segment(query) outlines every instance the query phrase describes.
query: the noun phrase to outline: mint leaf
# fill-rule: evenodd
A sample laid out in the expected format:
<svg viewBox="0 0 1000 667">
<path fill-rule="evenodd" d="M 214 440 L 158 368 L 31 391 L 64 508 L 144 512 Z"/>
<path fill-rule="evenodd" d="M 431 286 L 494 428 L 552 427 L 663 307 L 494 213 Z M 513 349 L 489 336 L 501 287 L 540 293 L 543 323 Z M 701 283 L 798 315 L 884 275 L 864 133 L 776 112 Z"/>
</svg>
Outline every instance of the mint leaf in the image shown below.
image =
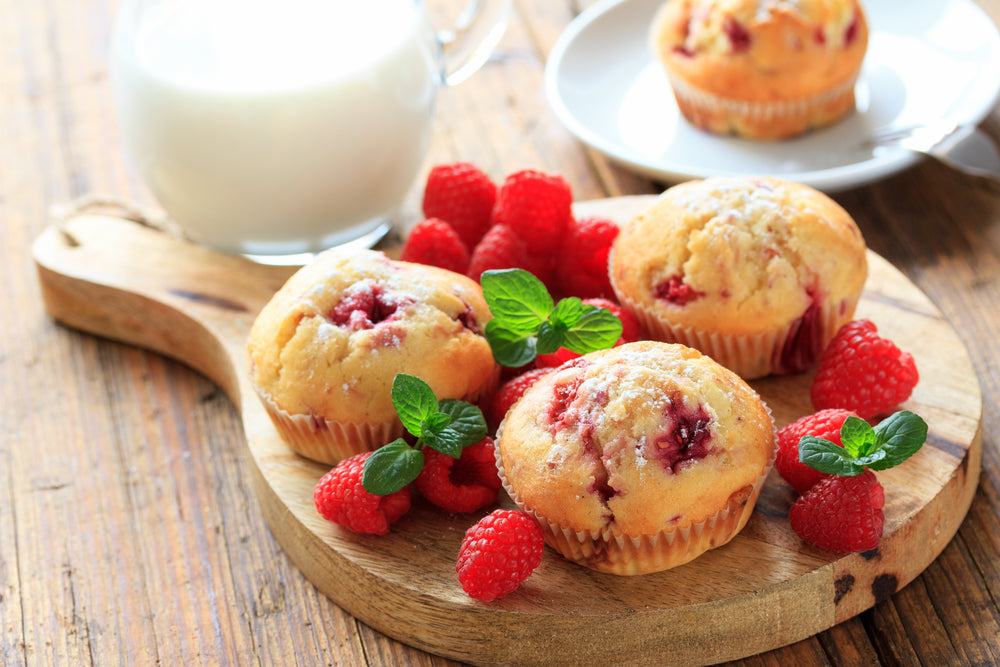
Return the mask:
<svg viewBox="0 0 1000 667">
<path fill-rule="evenodd" d="M 585 310 L 572 329 L 567 331 L 563 345 L 568 349 L 579 354 L 584 354 L 594 351 L 613 347 L 621 337 L 622 331 L 622 321 L 608 309 L 591 306 L 584 306 Z"/>
<path fill-rule="evenodd" d="M 365 462 L 362 477 L 362 486 L 368 492 L 376 495 L 385 496 L 400 490 L 412 482 L 419 474 L 423 466 L 424 456 L 422 452 L 409 446 L 401 437 L 375 450 Z"/>
<path fill-rule="evenodd" d="M 554 327 L 559 328 L 568 329 L 572 327 L 577 323 L 584 312 L 585 308 L 595 308 L 592 306 L 584 306 L 581 299 L 577 297 L 566 297 L 559 301 L 548 318 Z"/>
<path fill-rule="evenodd" d="M 812 436 L 803 436 L 799 442 L 799 455 L 800 461 L 821 472 L 834 475 L 847 476 L 855 476 L 864 471 L 864 466 L 856 464 L 855 459 L 847 449 L 825 439 Z"/>
<path fill-rule="evenodd" d="M 430 434 L 438 433 L 447 428 L 450 422 L 450 417 L 446 414 L 440 412 L 436 412 L 428 416 L 422 423 L 420 436 L 425 438 Z"/>
<path fill-rule="evenodd" d="M 555 353 L 562 346 L 580 354 L 613 347 L 621 336 L 622 324 L 610 310 L 584 304 L 579 297 L 567 297 L 554 304 L 544 284 L 531 274 L 520 269 L 485 271 L 481 278 L 484 297 L 494 317 L 487 323 L 485 334 L 497 362 L 506 367 L 520 367 L 530 362 L 539 354 Z"/>
<path fill-rule="evenodd" d="M 845 450 L 851 453 L 855 457 L 867 454 L 875 444 L 875 437 L 874 430 L 868 422 L 855 416 L 850 416 L 843 423 L 841 429 L 841 441 Z"/>
<path fill-rule="evenodd" d="M 494 317 L 486 324 L 485 335 L 491 347 L 495 360 L 502 366 L 515 368 L 525 365 L 536 358 L 536 339 L 533 333 L 529 334 L 509 328 L 498 318 Z"/>
<path fill-rule="evenodd" d="M 484 297 L 493 316 L 502 320 L 508 329 L 523 333 L 534 333 L 538 326 L 547 319 L 554 307 L 553 301 L 543 283 L 530 273 L 521 269 L 506 269 L 504 270 L 489 270 L 483 273 L 480 280 Z"/>
<path fill-rule="evenodd" d="M 536 354 L 550 354 L 556 352 L 563 344 L 565 337 L 565 327 L 555 326 L 549 322 L 544 322 L 539 326 L 536 339 Z"/>
<path fill-rule="evenodd" d="M 830 441 L 812 436 L 805 436 L 800 439 L 798 447 L 800 461 L 821 472 L 844 476 L 854 476 L 869 468 L 873 470 L 884 470 L 900 464 L 920 449 L 926 440 L 928 428 L 923 419 L 908 410 L 892 414 L 873 429 L 866 421 L 856 417 L 848 417 L 841 427 L 841 447 Z"/>
<path fill-rule="evenodd" d="M 488 429 L 483 414 L 479 408 L 466 402 L 454 399 L 443 399 L 440 403 L 441 414 L 445 414 L 449 420 L 448 426 L 439 432 L 425 436 L 424 441 L 428 446 L 454 458 L 459 458 L 464 447 L 477 443 L 487 436 Z"/>
<path fill-rule="evenodd" d="M 926 441 L 928 430 L 928 426 L 924 420 L 914 413 L 907 411 L 899 411 L 882 421 L 875 427 L 874 431 L 880 451 L 885 451 L 885 458 L 877 464 L 869 465 L 876 470 L 881 470 L 898 465 L 916 453 Z"/>
<path fill-rule="evenodd" d="M 421 437 L 423 421 L 437 412 L 438 404 L 433 391 L 429 385 L 419 378 L 399 372 L 394 378 L 391 393 L 392 402 L 401 421 L 408 432 L 415 436 Z"/>
</svg>

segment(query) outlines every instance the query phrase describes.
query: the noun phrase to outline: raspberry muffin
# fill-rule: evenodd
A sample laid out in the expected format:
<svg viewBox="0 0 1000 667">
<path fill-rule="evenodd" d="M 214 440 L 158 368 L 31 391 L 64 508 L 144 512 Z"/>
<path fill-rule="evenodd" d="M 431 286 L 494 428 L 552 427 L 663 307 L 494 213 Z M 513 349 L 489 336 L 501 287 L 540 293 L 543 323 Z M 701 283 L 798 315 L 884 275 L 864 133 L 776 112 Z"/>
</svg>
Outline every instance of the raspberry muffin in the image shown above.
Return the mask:
<svg viewBox="0 0 1000 667">
<path fill-rule="evenodd" d="M 748 380 L 766 375 L 799 373 L 812 367 L 839 327 L 851 319 L 867 276 L 866 244 L 852 217 L 831 198 L 807 186 L 773 178 L 714 178 L 680 183 L 664 192 L 652 206 L 624 225 L 612 248 L 609 266 L 612 285 L 622 305 L 636 315 L 646 337 L 695 347 Z"/>
<path fill-rule="evenodd" d="M 747 522 L 774 457 L 775 437 L 770 413 L 756 393 L 739 377 L 692 348 L 652 341 L 641 341 L 585 355 L 539 378 L 509 412 L 500 429 L 495 452 L 503 485 L 519 508 L 537 518 L 549 545 L 568 559 L 595 570 L 622 575 L 642 574 L 675 567 L 731 540 Z"/>
<path fill-rule="evenodd" d="M 650 35 L 653 51 L 665 69 L 682 115 L 695 126 L 716 134 L 732 134 L 755 139 L 783 139 L 836 122 L 855 107 L 854 87 L 867 49 L 868 31 L 865 13 L 857 0 L 667 0 L 656 16 Z"/>
<path fill-rule="evenodd" d="M 479 285 L 467 277 L 435 267 L 392 260 L 376 251 L 345 251 L 336 249 L 325 252 L 293 275 L 262 310 L 251 329 L 247 347 L 251 381 L 281 436 L 296 453 L 329 465 L 357 453 L 376 448 L 404 434 L 391 400 L 391 387 L 396 373 L 417 375 L 431 386 L 437 397 L 476 401 L 494 390 L 499 373 L 483 331 L 490 315 Z"/>
</svg>

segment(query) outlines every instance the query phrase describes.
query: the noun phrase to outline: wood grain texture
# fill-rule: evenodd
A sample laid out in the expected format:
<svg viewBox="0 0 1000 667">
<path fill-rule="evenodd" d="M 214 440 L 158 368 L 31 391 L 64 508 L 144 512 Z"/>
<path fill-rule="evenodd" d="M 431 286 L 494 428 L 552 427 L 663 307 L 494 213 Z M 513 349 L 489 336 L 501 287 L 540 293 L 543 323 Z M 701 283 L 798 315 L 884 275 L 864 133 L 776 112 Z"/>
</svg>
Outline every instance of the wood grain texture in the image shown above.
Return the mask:
<svg viewBox="0 0 1000 667">
<path fill-rule="evenodd" d="M 937 382 L 921 384 L 906 406 L 924 416 L 931 428 L 928 445 L 906 465 L 879 474 L 887 491 L 885 536 L 877 552 L 840 557 L 803 545 L 788 527 L 787 512 L 794 495 L 776 474 L 768 480 L 752 520 L 733 542 L 673 571 L 638 577 L 607 576 L 568 563 L 548 551 L 539 570 L 515 593 L 493 604 L 476 603 L 461 591 L 453 570 L 461 535 L 476 517 L 447 515 L 420 501 L 387 537 L 357 536 L 323 520 L 312 507 L 312 488 L 327 468 L 296 456 L 279 438 L 246 379 L 244 344 L 252 319 L 289 274 L 289 268 L 264 267 L 215 253 L 113 217 L 86 216 L 72 219 L 42 235 L 34 247 L 46 308 L 56 319 L 83 330 L 155 350 L 186 363 L 216 381 L 241 409 L 259 502 L 274 534 L 309 579 L 338 605 L 373 627 L 424 650 L 477 664 L 610 662 L 655 663 L 668 653 L 675 664 L 698 664 L 749 656 L 798 641 L 857 615 L 909 583 L 939 554 L 957 530 L 975 491 L 981 459 L 981 403 L 977 377 L 954 331 L 922 293 L 878 255 L 871 254 L 871 275 L 858 313 L 877 321 L 882 332 L 913 353 L 919 368 Z M 809 375 L 763 379 L 753 383 L 772 409 L 779 427 L 811 411 L 808 401 Z M 652 199 L 647 196 L 577 203 L 577 215 L 605 215 L 623 223 Z"/>
<path fill-rule="evenodd" d="M 360 622 L 321 594 L 291 561 L 262 519 L 240 414 L 215 382 L 161 355 L 79 332 L 51 320 L 44 308 L 31 244 L 52 223 L 50 208 L 96 192 L 155 207 L 122 153 L 108 82 L 109 28 L 117 0 L 0 1 L 0 318 L 0 560 L 0 665 L 456 665 L 453 661 L 403 644 Z M 961 339 L 980 379 L 983 398 L 982 473 L 970 510 L 954 538 L 914 582 L 849 620 L 787 647 L 735 661 L 733 665 L 1000 665 L 1000 335 L 1000 189 L 929 162 L 835 196 L 857 220 L 870 246 L 927 295 Z M 637 177 L 577 142 L 549 112 L 540 83 L 545 57 L 562 28 L 593 0 L 516 0 L 510 28 L 485 68 L 459 87 L 441 91 L 433 140 L 421 177 L 435 162 L 473 160 L 497 180 L 516 169 L 537 168 L 567 174 L 577 200 L 658 192 L 666 185 Z M 410 192 L 399 218 L 404 227 L 419 219 L 420 183 Z M 1000 139 L 1000 111 L 994 109 L 981 127 Z M 1000 0 L 976 0 L 994 20 L 1000 20 Z M 453 16 L 462 0 L 432 0 Z"/>
</svg>

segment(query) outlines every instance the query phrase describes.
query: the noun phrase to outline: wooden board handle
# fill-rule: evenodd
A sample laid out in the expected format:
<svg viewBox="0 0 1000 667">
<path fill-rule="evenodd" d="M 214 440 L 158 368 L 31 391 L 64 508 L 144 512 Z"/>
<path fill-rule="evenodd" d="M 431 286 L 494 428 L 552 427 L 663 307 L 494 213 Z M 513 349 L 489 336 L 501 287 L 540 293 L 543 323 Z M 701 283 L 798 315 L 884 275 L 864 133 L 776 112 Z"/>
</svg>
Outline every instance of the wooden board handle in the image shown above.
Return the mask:
<svg viewBox="0 0 1000 667">
<path fill-rule="evenodd" d="M 82 215 L 48 228 L 35 242 L 33 251 L 46 310 L 58 321 L 93 334 L 153 350 L 192 367 L 221 386 L 238 407 L 241 403 L 239 380 L 243 366 L 243 342 L 256 314 L 297 267 L 260 265 L 240 257 L 221 254 L 126 219 L 103 215 Z"/>
</svg>

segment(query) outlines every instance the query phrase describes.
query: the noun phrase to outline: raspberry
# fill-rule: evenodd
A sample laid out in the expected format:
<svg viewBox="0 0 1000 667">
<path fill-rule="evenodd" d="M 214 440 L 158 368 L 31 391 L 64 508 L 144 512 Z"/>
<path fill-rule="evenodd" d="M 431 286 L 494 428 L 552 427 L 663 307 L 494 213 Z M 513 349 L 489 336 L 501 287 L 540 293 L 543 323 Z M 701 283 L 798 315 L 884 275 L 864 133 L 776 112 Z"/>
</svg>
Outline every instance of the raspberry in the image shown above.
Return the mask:
<svg viewBox="0 0 1000 667">
<path fill-rule="evenodd" d="M 507 381 L 501 386 L 493 397 L 488 410 L 489 417 L 494 427 L 499 425 L 508 411 L 524 393 L 527 389 L 543 376 L 553 369 L 547 367 L 528 370 Z"/>
<path fill-rule="evenodd" d="M 622 323 L 622 334 L 615 346 L 639 340 L 639 327 L 638 322 L 632 314 L 613 302 L 603 298 L 582 299 L 585 304 L 609 309 Z M 554 368 L 572 359 L 579 357 L 580 355 L 565 348 L 560 348 L 555 353 L 538 355 L 535 362 L 536 367 L 545 367 Z"/>
<path fill-rule="evenodd" d="M 733 53 L 742 53 L 750 49 L 751 43 L 751 37 L 749 32 L 746 27 L 730 16 L 727 16 L 723 23 L 723 29 L 729 38 L 731 47 Z"/>
<path fill-rule="evenodd" d="M 509 174 L 499 189 L 492 217 L 494 224 L 507 225 L 515 231 L 532 253 L 550 257 L 558 250 L 564 236 L 571 217 L 572 192 L 568 183 L 561 175 L 551 175 L 538 171 L 527 169 Z"/>
<path fill-rule="evenodd" d="M 320 515 L 326 519 L 358 533 L 383 535 L 389 532 L 390 525 L 410 509 L 411 499 L 409 486 L 386 496 L 373 495 L 362 487 L 363 465 L 372 452 L 365 452 L 343 460 L 319 480 L 314 489 L 313 497 L 315 506 Z"/>
<path fill-rule="evenodd" d="M 561 346 L 556 352 L 545 354 L 538 354 L 535 360 L 536 369 L 552 369 L 562 365 L 563 363 L 579 357 L 581 355 Z"/>
<path fill-rule="evenodd" d="M 834 476 L 819 482 L 792 504 L 789 516 L 792 527 L 803 541 L 827 550 L 843 553 L 867 551 L 876 547 L 879 543 L 883 532 L 884 516 L 882 509 L 885 501 L 883 488 L 872 471 L 868 470 L 855 477 Z"/>
<path fill-rule="evenodd" d="M 611 246 L 620 231 L 618 225 L 607 218 L 599 217 L 589 217 L 577 220 L 571 219 L 562 247 L 562 257 L 559 263 L 564 270 L 557 275 L 558 288 L 565 294 L 583 298 L 594 297 L 612 298 L 614 294 L 610 283 L 608 267 L 608 257 Z"/>
<path fill-rule="evenodd" d="M 892 342 L 877 335 L 877 328 L 870 320 L 855 320 L 842 326 L 822 354 L 811 389 L 811 399 L 815 409 L 840 408 L 855 411 L 862 419 L 870 419 L 905 401 L 910 395 L 919 378 L 913 358 L 909 353 L 903 352 Z"/>
<path fill-rule="evenodd" d="M 415 481 L 418 490 L 432 503 L 451 512 L 464 513 L 472 512 L 496 501 L 501 484 L 497 471 L 494 454 L 494 442 L 489 436 L 478 443 L 465 447 L 459 460 L 430 448 L 424 448 L 424 466 Z"/>
<path fill-rule="evenodd" d="M 683 275 L 674 275 L 655 286 L 654 290 L 657 298 L 665 300 L 670 303 L 679 306 L 684 306 L 688 303 L 705 295 L 705 292 L 696 290 L 685 282 Z"/>
<path fill-rule="evenodd" d="M 505 225 L 494 225 L 473 250 L 467 274 L 471 278 L 478 281 L 484 271 L 494 269 L 520 268 L 530 272 L 548 286 L 551 281 L 550 263 L 545 255 L 532 253 L 513 229 Z"/>
<path fill-rule="evenodd" d="M 460 583 L 467 594 L 476 599 L 489 601 L 510 593 L 536 569 L 540 563 L 544 547 L 544 537 L 541 529 L 531 517 L 519 511 L 498 509 L 489 514 L 467 530 L 459 551 L 456 567 Z"/>
<path fill-rule="evenodd" d="M 426 217 L 442 219 L 450 225 L 469 250 L 475 246 L 490 227 L 492 210 L 496 201 L 497 188 L 491 179 L 477 167 L 469 163 L 458 163 L 438 165 L 432 168 L 427 179 L 423 195 L 423 212 Z"/>
<path fill-rule="evenodd" d="M 809 435 L 825 439 L 841 446 L 841 427 L 848 416 L 858 416 L 849 410 L 827 409 L 801 418 L 780 429 L 777 434 L 777 442 L 778 446 L 775 463 L 775 467 L 781 476 L 800 494 L 804 493 L 819 481 L 833 476 L 822 473 L 800 461 L 798 447 L 801 437 Z"/>
<path fill-rule="evenodd" d="M 409 262 L 413 262 L 435 266 L 463 274 L 467 271 L 469 263 L 469 252 L 464 242 L 450 225 L 439 218 L 429 218 L 416 224 L 410 232 L 401 252 L 401 260 Z"/>
</svg>

